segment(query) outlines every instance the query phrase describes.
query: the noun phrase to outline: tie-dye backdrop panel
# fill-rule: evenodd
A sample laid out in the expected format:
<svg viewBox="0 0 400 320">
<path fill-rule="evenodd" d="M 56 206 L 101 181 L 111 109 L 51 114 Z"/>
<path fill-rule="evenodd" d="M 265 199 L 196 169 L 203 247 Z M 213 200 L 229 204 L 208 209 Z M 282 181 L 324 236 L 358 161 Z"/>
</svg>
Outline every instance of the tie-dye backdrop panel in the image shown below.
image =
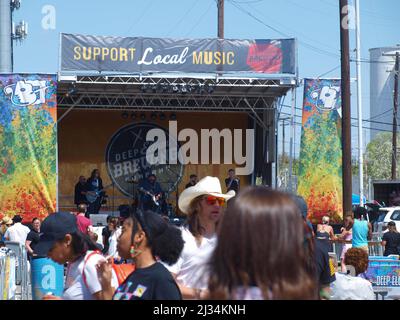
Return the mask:
<svg viewBox="0 0 400 320">
<path fill-rule="evenodd" d="M 340 80 L 327 79 L 305 79 L 304 86 L 304 100 L 303 105 L 302 128 L 298 192 L 306 200 L 309 210 L 309 219 L 314 223 L 320 223 L 322 216 L 326 215 L 330 217 L 332 222 L 340 222 L 343 216 L 342 199 L 342 164 L 341 121 L 341 84 Z"/>
<path fill-rule="evenodd" d="M 44 218 L 47 214 L 55 211 L 56 205 L 56 184 L 57 128 L 56 124 L 57 114 L 57 103 L 56 94 L 57 88 L 56 77 L 52 75 L 0 75 L 0 150 L 1 154 L 0 161 L 0 216 L 20 214 L 28 222 L 34 217 Z"/>
</svg>

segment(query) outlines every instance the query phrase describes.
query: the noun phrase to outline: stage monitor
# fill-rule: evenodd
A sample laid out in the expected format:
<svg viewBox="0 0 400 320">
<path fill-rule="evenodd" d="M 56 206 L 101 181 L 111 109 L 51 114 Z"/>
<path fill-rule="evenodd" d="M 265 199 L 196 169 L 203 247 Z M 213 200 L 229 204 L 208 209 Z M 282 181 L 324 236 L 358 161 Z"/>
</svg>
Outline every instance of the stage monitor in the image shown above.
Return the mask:
<svg viewBox="0 0 400 320">
<path fill-rule="evenodd" d="M 93 226 L 107 226 L 107 214 L 92 214 L 90 215 L 90 219 L 91 221 Z"/>
</svg>

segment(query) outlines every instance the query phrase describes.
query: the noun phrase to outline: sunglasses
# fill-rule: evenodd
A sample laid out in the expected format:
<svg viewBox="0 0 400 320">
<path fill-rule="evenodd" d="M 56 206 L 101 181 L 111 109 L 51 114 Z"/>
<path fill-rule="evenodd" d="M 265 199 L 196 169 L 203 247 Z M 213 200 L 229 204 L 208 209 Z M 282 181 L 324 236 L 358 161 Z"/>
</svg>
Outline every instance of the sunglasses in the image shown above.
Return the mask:
<svg viewBox="0 0 400 320">
<path fill-rule="evenodd" d="M 215 205 L 218 201 L 219 206 L 223 206 L 225 204 L 226 200 L 223 198 L 216 197 L 214 196 L 208 196 L 204 199 L 206 199 L 207 204 L 211 205 Z"/>
</svg>

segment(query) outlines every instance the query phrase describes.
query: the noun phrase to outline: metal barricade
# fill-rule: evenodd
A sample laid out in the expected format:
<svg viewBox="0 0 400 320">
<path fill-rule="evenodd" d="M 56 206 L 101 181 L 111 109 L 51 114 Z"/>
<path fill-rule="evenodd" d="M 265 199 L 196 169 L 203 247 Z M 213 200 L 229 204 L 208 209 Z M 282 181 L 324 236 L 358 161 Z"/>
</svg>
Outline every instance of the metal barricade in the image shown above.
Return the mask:
<svg viewBox="0 0 400 320">
<path fill-rule="evenodd" d="M 383 256 L 383 247 L 381 243 L 381 241 L 370 241 L 368 242 L 369 256 Z"/>
<path fill-rule="evenodd" d="M 381 242 L 379 238 L 369 241 L 368 242 L 369 256 L 383 256 L 383 248 Z M 332 245 L 333 249 L 333 251 L 336 255 L 339 262 L 340 261 L 340 257 L 344 246 L 344 242 L 342 241 L 330 241 Z"/>
<path fill-rule="evenodd" d="M 16 285 L 19 285 L 21 289 L 20 291 L 21 299 L 26 300 L 28 299 L 29 291 L 29 275 L 27 254 L 26 249 L 24 245 L 22 245 L 18 242 L 5 241 L 6 247 L 10 249 L 15 253 L 16 259 L 15 279 Z"/>
<path fill-rule="evenodd" d="M 336 241 L 331 241 L 333 250 L 333 252 L 336 256 L 336 258 L 338 262 L 341 261 L 341 255 L 344 245 L 342 242 Z"/>
<path fill-rule="evenodd" d="M 16 280 L 15 282 L 16 274 L 16 262 L 17 258 L 15 254 L 11 249 L 7 248 L 1 248 L 0 251 L 0 300 L 14 300 L 16 297 Z"/>
<path fill-rule="evenodd" d="M 6 255 L 5 255 L 0 252 L 0 300 L 4 300 L 4 296 L 5 278 L 6 260 Z"/>
</svg>

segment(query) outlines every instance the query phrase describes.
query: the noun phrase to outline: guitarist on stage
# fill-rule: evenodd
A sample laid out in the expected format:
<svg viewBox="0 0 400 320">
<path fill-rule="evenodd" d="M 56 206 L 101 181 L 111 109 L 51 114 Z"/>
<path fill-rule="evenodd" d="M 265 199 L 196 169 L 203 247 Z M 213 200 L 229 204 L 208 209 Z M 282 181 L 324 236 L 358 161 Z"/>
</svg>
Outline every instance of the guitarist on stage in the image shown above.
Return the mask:
<svg viewBox="0 0 400 320">
<path fill-rule="evenodd" d="M 104 189 L 103 186 L 102 180 L 100 176 L 100 173 L 98 169 L 94 169 L 91 174 L 90 178 L 88 180 L 87 178 L 86 187 L 87 193 L 91 193 L 94 194 L 99 191 Z M 96 200 L 92 203 L 89 203 L 86 215 L 88 218 L 90 214 L 98 214 L 98 213 L 100 209 L 102 200 L 105 194 L 106 193 L 102 190 Z"/>
<path fill-rule="evenodd" d="M 156 212 L 160 212 L 161 200 L 163 195 L 163 191 L 160 185 L 156 180 L 157 179 L 154 174 L 150 174 L 146 180 L 142 181 L 139 185 L 140 197 L 139 196 L 140 203 L 140 207 L 144 210 L 151 210 Z M 154 195 L 156 200 L 159 204 L 158 206 L 154 201 L 152 195 Z"/>
</svg>

